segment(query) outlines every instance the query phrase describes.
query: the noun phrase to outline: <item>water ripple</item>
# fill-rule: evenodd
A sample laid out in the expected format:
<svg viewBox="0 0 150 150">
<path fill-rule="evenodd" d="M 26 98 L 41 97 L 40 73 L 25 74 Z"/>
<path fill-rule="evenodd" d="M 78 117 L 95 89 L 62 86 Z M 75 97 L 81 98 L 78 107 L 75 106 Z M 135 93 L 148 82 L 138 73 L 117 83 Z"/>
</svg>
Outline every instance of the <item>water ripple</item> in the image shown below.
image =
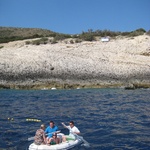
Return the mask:
<svg viewBox="0 0 150 150">
<path fill-rule="evenodd" d="M 1 115 L 0 120 L 0 150 L 26 150 L 30 143 L 26 138 L 34 136 L 35 132 L 39 127 L 41 123 L 35 122 L 27 122 L 25 118 L 34 118 L 42 120 L 42 123 L 48 125 L 50 120 L 54 120 L 55 122 L 63 132 L 68 133 L 68 130 L 63 128 L 61 125 L 61 122 L 66 122 L 67 124 L 70 120 L 74 120 L 76 124 L 82 132 L 82 136 L 91 144 L 90 150 L 150 150 L 150 95 L 149 90 L 134 90 L 112 89 L 89 89 L 85 90 L 57 90 L 53 91 L 47 90 L 33 90 L 29 91 L 23 90 L 0 90 L 0 111 Z M 75 150 L 84 150 L 85 148 L 80 146 L 73 149 Z"/>
</svg>

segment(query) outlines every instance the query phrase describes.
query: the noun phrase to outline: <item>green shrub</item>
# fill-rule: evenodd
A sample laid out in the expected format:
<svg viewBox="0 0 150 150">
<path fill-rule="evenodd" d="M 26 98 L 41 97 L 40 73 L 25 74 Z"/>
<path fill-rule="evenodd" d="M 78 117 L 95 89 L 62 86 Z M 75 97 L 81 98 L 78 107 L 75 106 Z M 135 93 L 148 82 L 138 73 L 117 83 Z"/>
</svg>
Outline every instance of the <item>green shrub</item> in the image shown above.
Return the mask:
<svg viewBox="0 0 150 150">
<path fill-rule="evenodd" d="M 32 41 L 32 44 L 35 45 L 40 45 L 40 40 L 36 40 Z"/>
<path fill-rule="evenodd" d="M 51 41 L 51 44 L 55 44 L 58 43 L 55 38 Z"/>
<path fill-rule="evenodd" d="M 0 46 L 0 50 L 1 49 L 5 46 Z"/>
<path fill-rule="evenodd" d="M 88 33 L 82 33 L 82 35 L 80 35 L 80 39 L 84 40 L 85 41 L 94 41 L 95 39 L 95 38 L 94 34 Z"/>
<path fill-rule="evenodd" d="M 74 44 L 74 41 L 72 40 L 69 41 L 71 42 L 69 43 Z"/>
<path fill-rule="evenodd" d="M 48 38 L 46 37 L 44 37 L 40 39 L 41 43 L 43 44 L 47 44 L 48 42 Z"/>
<path fill-rule="evenodd" d="M 61 41 L 68 38 L 71 38 L 71 35 L 61 34 L 55 34 L 57 35 L 53 38 L 57 41 Z"/>
<path fill-rule="evenodd" d="M 142 33 L 146 33 L 145 29 L 141 28 L 138 29 L 134 31 L 137 32 Z"/>
<path fill-rule="evenodd" d="M 36 34 L 35 34 L 31 37 L 33 38 L 37 38 L 42 37 L 40 35 Z"/>
<path fill-rule="evenodd" d="M 142 35 L 147 32 L 142 28 L 140 28 L 134 31 L 121 33 L 123 34 L 121 35 L 130 36 L 128 37 L 133 37 L 137 36 Z"/>
<path fill-rule="evenodd" d="M 43 38 L 36 40 L 32 41 L 33 46 L 34 45 L 47 44 L 48 42 L 48 38 L 44 37 Z"/>
<path fill-rule="evenodd" d="M 25 44 L 27 45 L 31 44 L 31 41 L 26 41 Z"/>
<path fill-rule="evenodd" d="M 77 39 L 76 38 L 75 43 L 81 43 L 83 41 L 81 39 Z"/>
</svg>

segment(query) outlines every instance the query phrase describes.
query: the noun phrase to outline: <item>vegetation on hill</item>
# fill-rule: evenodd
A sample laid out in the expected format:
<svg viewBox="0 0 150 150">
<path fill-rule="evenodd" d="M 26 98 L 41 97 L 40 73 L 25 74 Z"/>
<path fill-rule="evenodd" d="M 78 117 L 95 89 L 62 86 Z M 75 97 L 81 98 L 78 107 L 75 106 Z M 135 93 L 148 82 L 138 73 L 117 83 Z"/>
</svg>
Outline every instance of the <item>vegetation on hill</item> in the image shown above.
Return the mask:
<svg viewBox="0 0 150 150">
<path fill-rule="evenodd" d="M 57 33 L 49 30 L 44 29 L 30 28 L 22 28 L 6 27 L 0 27 L 0 43 L 6 43 L 12 41 L 20 40 L 29 39 L 39 38 L 48 37 L 55 37 L 60 34 Z M 65 35 L 66 36 L 65 34 L 61 34 L 61 35 Z"/>
<path fill-rule="evenodd" d="M 0 27 L 0 43 L 6 43 L 12 41 L 28 39 L 41 38 L 40 40 L 36 40 L 31 43 L 29 40 L 26 44 L 36 44 L 34 45 L 44 44 L 48 43 L 48 39 L 44 38 L 47 37 L 53 37 L 53 40 L 50 42 L 53 44 L 58 42 L 59 41 L 69 38 L 74 38 L 76 39 L 75 42 L 86 41 L 93 41 L 98 37 L 111 36 L 109 37 L 124 36 L 133 37 L 135 36 L 142 35 L 147 32 L 142 28 L 138 29 L 134 31 L 128 32 L 116 32 L 108 30 L 98 30 L 94 31 L 91 29 L 90 29 L 86 32 L 82 32 L 81 34 L 77 35 L 62 34 L 51 31 L 50 30 L 33 28 L 23 28 L 5 27 Z M 147 34 L 150 35 L 150 31 L 148 31 Z M 73 41 L 72 42 L 73 44 Z"/>
<path fill-rule="evenodd" d="M 91 29 L 88 30 L 88 32 L 81 32 L 83 33 L 79 35 L 80 38 L 87 41 L 91 41 L 95 40 L 95 37 L 104 37 L 108 36 L 110 37 L 123 36 L 132 37 L 142 35 L 147 32 L 143 29 L 141 28 L 134 31 L 128 32 L 116 32 L 108 30 L 98 30 L 94 31 Z"/>
</svg>

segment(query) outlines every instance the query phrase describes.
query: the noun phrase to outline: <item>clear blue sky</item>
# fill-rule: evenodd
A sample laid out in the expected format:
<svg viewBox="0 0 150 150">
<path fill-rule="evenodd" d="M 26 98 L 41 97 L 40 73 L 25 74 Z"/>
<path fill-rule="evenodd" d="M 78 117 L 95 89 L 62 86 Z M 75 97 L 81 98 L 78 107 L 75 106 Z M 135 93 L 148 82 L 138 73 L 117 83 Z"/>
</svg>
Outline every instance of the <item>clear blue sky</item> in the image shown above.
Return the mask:
<svg viewBox="0 0 150 150">
<path fill-rule="evenodd" d="M 89 29 L 98 30 L 96 29 L 103 30 L 105 29 L 113 31 L 131 31 L 135 30 L 139 28 L 143 28 L 147 31 L 150 30 L 150 0 L 0 0 L 0 26 L 18 27 L 39 28 L 48 29 L 56 32 L 73 34 L 80 33 Z"/>
</svg>

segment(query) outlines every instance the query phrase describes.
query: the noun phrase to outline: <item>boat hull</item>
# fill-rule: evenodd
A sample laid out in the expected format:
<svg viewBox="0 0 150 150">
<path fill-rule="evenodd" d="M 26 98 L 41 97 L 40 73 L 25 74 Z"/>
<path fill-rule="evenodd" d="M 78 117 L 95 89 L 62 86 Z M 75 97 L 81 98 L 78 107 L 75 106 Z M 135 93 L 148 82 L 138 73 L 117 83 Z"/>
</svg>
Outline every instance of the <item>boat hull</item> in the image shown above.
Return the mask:
<svg viewBox="0 0 150 150">
<path fill-rule="evenodd" d="M 69 141 L 54 145 L 49 145 L 51 146 L 47 145 L 37 145 L 33 143 L 29 146 L 29 150 L 68 150 L 76 146 L 81 144 L 82 142 L 82 140 L 80 139 L 75 139 L 77 140 L 73 140 Z"/>
</svg>

